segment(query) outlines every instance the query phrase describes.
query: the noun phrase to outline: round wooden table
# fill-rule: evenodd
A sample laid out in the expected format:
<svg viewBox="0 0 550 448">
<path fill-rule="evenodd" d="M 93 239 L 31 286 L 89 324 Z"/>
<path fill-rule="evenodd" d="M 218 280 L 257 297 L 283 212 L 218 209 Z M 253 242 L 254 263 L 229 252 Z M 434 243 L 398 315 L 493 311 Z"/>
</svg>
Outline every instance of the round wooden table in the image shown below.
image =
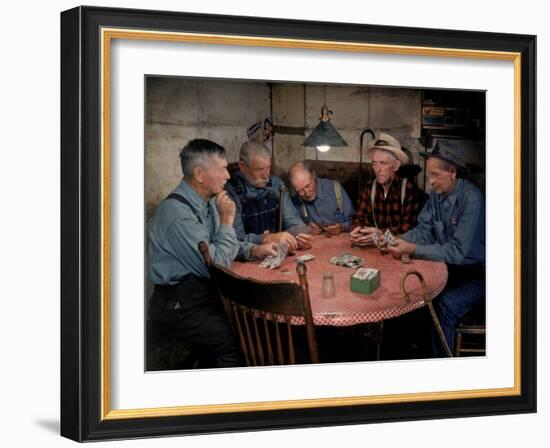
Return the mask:
<svg viewBox="0 0 550 448">
<path fill-rule="evenodd" d="M 305 251 L 299 251 L 294 255 L 286 257 L 280 267 L 272 270 L 259 267 L 261 261 L 249 262 L 233 262 L 229 268 L 240 276 L 253 278 L 257 280 L 281 280 L 298 282 L 298 276 L 296 272 L 296 257 L 308 252 L 315 256 L 314 260 L 306 262 L 310 298 L 315 325 L 340 326 L 350 326 L 365 323 L 378 322 L 405 314 L 424 305 L 424 295 L 418 279 L 410 275 L 406 282 L 406 290 L 410 296 L 410 301 L 403 297 L 400 288 L 400 281 L 407 272 L 413 270 L 419 271 L 424 277 L 429 299 L 433 298 L 441 292 L 446 284 L 448 275 L 446 265 L 442 262 L 435 262 L 411 258 L 410 263 L 404 263 L 388 254 L 382 255 L 378 248 L 351 248 L 348 234 L 343 234 L 335 237 L 315 236 L 312 249 Z M 381 271 L 381 286 L 369 295 L 352 292 L 350 288 L 350 278 L 356 269 L 337 266 L 330 263 L 330 258 L 346 252 L 363 258 L 363 267 L 371 267 Z M 323 298 L 321 291 L 323 275 L 328 272 L 333 272 L 336 293 L 334 298 Z M 296 319 L 296 324 L 304 323 Z"/>
</svg>

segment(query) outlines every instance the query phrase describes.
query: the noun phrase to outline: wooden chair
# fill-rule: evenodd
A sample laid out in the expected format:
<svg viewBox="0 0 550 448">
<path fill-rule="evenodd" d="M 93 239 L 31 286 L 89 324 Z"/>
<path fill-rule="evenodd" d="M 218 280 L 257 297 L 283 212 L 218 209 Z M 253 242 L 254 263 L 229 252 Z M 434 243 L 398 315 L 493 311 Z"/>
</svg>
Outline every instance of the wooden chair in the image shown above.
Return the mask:
<svg viewBox="0 0 550 448">
<path fill-rule="evenodd" d="M 485 319 L 485 306 L 478 306 L 475 307 L 459 320 L 455 330 L 456 339 L 455 350 L 455 356 L 459 358 L 462 354 L 485 355 L 486 351 L 485 344 L 485 336 L 486 332 Z M 465 334 L 469 340 L 465 341 Z"/>
<path fill-rule="evenodd" d="M 319 363 L 319 357 L 306 276 L 306 266 L 301 262 L 297 266 L 300 284 L 283 281 L 261 281 L 240 277 L 229 270 L 212 262 L 206 243 L 200 241 L 199 249 L 209 270 L 210 275 L 226 305 L 226 310 L 238 336 L 246 364 L 253 366 L 295 364 L 297 359 L 294 333 L 300 325 L 290 325 L 291 317 L 295 316 L 304 318 L 310 363 Z"/>
</svg>

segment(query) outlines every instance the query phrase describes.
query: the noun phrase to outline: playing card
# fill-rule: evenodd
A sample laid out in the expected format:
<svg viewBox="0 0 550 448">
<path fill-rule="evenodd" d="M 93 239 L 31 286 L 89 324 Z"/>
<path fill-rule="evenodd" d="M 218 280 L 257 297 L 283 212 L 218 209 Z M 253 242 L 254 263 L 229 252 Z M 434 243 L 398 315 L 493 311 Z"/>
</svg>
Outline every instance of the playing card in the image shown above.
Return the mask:
<svg viewBox="0 0 550 448">
<path fill-rule="evenodd" d="M 389 229 L 388 228 L 384 234 L 384 237 L 387 242 L 389 246 L 393 246 L 397 243 L 396 242 L 395 238 Z"/>
<path fill-rule="evenodd" d="M 268 256 L 260 263 L 260 267 L 265 268 L 274 269 L 280 266 L 282 262 L 286 256 L 288 252 L 288 244 L 282 240 L 277 246 L 277 254 L 274 256 Z"/>
</svg>

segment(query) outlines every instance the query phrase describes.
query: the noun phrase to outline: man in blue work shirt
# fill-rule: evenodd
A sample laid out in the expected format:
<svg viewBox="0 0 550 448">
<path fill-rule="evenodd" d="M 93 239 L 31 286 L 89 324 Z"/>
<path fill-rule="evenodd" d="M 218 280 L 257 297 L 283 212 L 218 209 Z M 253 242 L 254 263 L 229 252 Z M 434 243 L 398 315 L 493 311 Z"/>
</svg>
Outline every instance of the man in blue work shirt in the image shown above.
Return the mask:
<svg viewBox="0 0 550 448">
<path fill-rule="evenodd" d="M 317 177 L 312 167 L 306 162 L 296 162 L 289 169 L 289 180 L 297 194 L 293 198 L 294 204 L 299 211 L 303 220 L 311 226 L 313 234 L 318 234 L 324 231 L 331 235 L 335 235 L 349 231 L 354 213 L 354 209 L 349 196 L 338 181 Z"/>
<path fill-rule="evenodd" d="M 465 152 L 459 142 L 451 140 L 439 140 L 431 153 L 419 153 L 427 159 L 427 173 L 432 191 L 418 218 L 418 225 L 404 234 L 390 250 L 397 258 L 406 253 L 420 258 L 446 262 L 449 272 L 448 284 L 434 303 L 445 337 L 451 351 L 454 347 L 456 321 L 474 307 L 483 302 L 485 297 L 485 205 L 482 192 L 471 182 L 458 176 L 466 171 Z M 434 355 L 439 356 L 443 355 L 442 348 L 433 337 L 434 344 Z"/>
<path fill-rule="evenodd" d="M 271 244 L 261 245 L 239 242 L 233 227 L 235 215 L 235 204 L 223 189 L 229 176 L 224 148 L 208 140 L 195 139 L 189 142 L 181 151 L 180 158 L 184 178 L 173 192 L 161 202 L 150 224 L 149 273 L 155 286 L 153 295 L 150 301 L 149 314 L 154 325 L 164 332 L 192 345 L 201 356 L 202 367 L 228 367 L 241 365 L 240 352 L 225 314 L 222 303 L 209 276 L 208 269 L 198 248 L 199 241 L 207 242 L 212 261 L 226 267 L 240 254 L 245 259 L 277 254 Z"/>
<path fill-rule="evenodd" d="M 257 244 L 286 242 L 291 250 L 311 248 L 312 237 L 307 233 L 311 231 L 304 223 L 289 196 L 280 177 L 270 175 L 271 165 L 271 155 L 269 149 L 261 142 L 254 140 L 249 140 L 242 145 L 239 155 L 239 171 L 233 174 L 225 188 L 236 203 L 237 209 L 234 227 L 239 240 Z M 282 229 L 278 228 L 279 216 L 282 212 Z M 280 194 L 284 195 L 282 203 L 282 211 L 280 209 Z"/>
</svg>

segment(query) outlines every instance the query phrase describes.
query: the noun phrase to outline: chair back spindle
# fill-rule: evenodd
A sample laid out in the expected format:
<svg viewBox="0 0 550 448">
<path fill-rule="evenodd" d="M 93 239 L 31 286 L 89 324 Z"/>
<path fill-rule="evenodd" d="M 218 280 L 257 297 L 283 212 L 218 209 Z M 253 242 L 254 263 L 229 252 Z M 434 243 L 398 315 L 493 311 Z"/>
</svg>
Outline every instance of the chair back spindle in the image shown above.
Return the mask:
<svg viewBox="0 0 550 448">
<path fill-rule="evenodd" d="M 200 241 L 199 249 L 220 295 L 226 304 L 226 310 L 238 337 L 246 364 L 252 366 L 294 364 L 302 361 L 303 355 L 308 355 L 304 362 L 319 363 L 319 357 L 307 280 L 307 269 L 303 263 L 298 263 L 297 269 L 299 284 L 288 281 L 262 281 L 238 276 L 225 267 L 213 263 L 206 243 Z M 302 318 L 306 325 L 295 325 L 292 321 L 297 318 Z M 299 334 L 305 328 L 305 344 L 301 344 Z M 302 345 L 307 345 L 307 353 L 300 352 Z"/>
</svg>

